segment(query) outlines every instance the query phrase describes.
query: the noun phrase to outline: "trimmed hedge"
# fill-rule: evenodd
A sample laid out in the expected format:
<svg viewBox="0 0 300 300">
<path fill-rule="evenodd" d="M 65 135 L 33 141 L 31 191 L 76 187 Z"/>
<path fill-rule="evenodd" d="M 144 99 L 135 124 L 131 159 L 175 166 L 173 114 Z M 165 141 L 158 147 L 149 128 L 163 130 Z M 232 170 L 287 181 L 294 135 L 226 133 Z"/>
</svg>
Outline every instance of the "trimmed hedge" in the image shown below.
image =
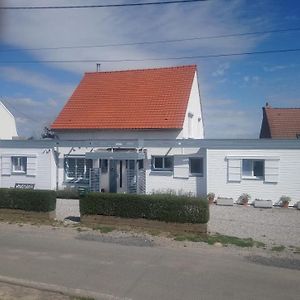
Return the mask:
<svg viewBox="0 0 300 300">
<path fill-rule="evenodd" d="M 80 197 L 80 195 L 78 189 L 66 189 L 64 190 L 60 190 L 56 191 L 56 197 L 62 199 L 79 199 Z"/>
<path fill-rule="evenodd" d="M 55 191 L 45 190 L 31 190 L 7 188 L 0 188 L 0 208 L 11 209 L 18 209 L 28 211 L 47 212 L 55 210 L 56 204 L 56 195 Z"/>
<path fill-rule="evenodd" d="M 126 194 L 108 193 L 90 193 L 80 199 L 80 209 L 81 215 L 98 215 L 113 216 L 127 218 L 143 218 L 152 220 L 156 220 L 168 222 L 185 223 L 200 223 L 204 224 L 208 222 L 209 218 L 209 207 L 206 199 L 192 197 L 161 194 L 147 195 Z"/>
</svg>

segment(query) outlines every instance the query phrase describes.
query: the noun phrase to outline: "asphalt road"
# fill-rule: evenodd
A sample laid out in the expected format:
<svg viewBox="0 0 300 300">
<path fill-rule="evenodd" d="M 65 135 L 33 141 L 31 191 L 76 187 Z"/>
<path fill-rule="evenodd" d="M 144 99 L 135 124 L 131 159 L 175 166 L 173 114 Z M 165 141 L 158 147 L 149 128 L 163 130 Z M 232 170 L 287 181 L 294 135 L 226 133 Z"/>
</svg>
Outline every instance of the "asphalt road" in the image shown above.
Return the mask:
<svg viewBox="0 0 300 300">
<path fill-rule="evenodd" d="M 161 247 L 146 243 L 130 245 L 130 242 L 125 245 L 112 242 L 104 242 L 99 239 L 94 240 L 83 238 L 78 239 L 79 232 L 69 231 L 14 226 L 0 223 L 0 278 L 15 278 L 20 281 L 24 280 L 51 286 L 88 291 L 100 299 L 170 299 L 174 300 L 191 299 L 239 299 L 299 299 L 300 291 L 300 270 L 269 266 L 249 261 L 246 256 L 221 248 L 211 247 L 195 248 Z"/>
</svg>

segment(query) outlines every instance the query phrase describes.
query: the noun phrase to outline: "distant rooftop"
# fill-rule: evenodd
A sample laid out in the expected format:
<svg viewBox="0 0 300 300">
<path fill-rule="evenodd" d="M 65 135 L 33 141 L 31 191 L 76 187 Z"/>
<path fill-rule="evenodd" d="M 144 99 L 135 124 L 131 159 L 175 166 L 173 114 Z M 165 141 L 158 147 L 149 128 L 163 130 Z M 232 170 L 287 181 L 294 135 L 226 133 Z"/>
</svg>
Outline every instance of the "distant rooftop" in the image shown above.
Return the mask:
<svg viewBox="0 0 300 300">
<path fill-rule="evenodd" d="M 265 107 L 263 107 L 263 117 L 260 135 L 260 138 L 287 139 L 295 139 L 300 138 L 300 108 L 273 108 L 267 103 Z"/>
</svg>

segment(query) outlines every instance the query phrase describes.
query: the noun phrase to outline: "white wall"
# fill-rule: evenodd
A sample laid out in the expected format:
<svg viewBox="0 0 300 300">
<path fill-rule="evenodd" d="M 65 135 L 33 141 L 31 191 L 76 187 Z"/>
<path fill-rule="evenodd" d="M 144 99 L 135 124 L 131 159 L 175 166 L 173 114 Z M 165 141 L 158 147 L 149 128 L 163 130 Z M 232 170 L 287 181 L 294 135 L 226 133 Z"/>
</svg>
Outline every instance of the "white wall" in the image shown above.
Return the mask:
<svg viewBox="0 0 300 300">
<path fill-rule="evenodd" d="M 206 149 L 188 148 L 177 149 L 163 148 L 148 148 L 147 152 L 146 175 L 146 192 L 151 193 L 159 191 L 161 192 L 169 190 L 173 190 L 177 193 L 190 193 L 195 195 L 200 196 L 206 195 L 206 177 L 205 175 L 206 171 L 205 167 L 206 163 Z M 184 169 L 182 175 L 177 175 L 175 171 L 153 171 L 151 168 L 151 157 L 153 156 L 168 155 L 176 155 L 179 159 L 184 161 L 183 165 L 177 166 Z M 189 175 L 189 157 L 202 157 L 204 165 L 203 177 Z M 176 160 L 174 160 L 174 168 L 177 168 Z"/>
<path fill-rule="evenodd" d="M 12 137 L 16 137 L 17 135 L 16 124 L 14 116 L 10 113 L 1 101 L 0 102 L 0 139 L 12 139 Z"/>
<path fill-rule="evenodd" d="M 235 202 L 242 193 L 247 193 L 251 195 L 251 201 L 257 199 L 268 199 L 273 201 L 273 204 L 277 202 L 282 195 L 286 195 L 292 198 L 290 205 L 292 205 L 300 200 L 300 150 L 245 150 L 213 150 L 207 149 L 207 192 L 214 192 L 217 197 L 232 197 Z M 242 179 L 241 182 L 232 182 L 228 181 L 227 156 L 238 156 L 245 157 L 258 156 L 262 158 L 275 157 L 279 157 L 279 173 L 278 182 L 276 183 L 265 182 L 264 180 Z"/>
<path fill-rule="evenodd" d="M 186 112 L 182 131 L 178 137 L 179 138 L 184 138 L 184 139 L 188 138 L 203 139 L 204 137 L 203 117 L 202 112 L 202 108 L 199 88 L 198 85 L 197 72 L 195 72 L 194 80 L 193 81 L 191 91 L 187 108 Z M 190 114 L 192 122 L 191 126 L 192 130 L 193 131 L 189 132 L 189 114 Z"/>
<path fill-rule="evenodd" d="M 55 189 L 55 170 L 52 151 L 48 149 L 18 149 L 0 148 L 0 188 L 9 188 L 14 187 L 16 183 L 22 183 L 35 184 L 35 189 Z M 7 174 L 3 174 L 3 170 L 4 166 L 3 164 L 4 160 L 9 163 L 11 156 L 18 156 L 35 157 L 35 166 L 34 175 L 22 174 Z M 9 165 L 8 168 L 12 168 Z"/>
<path fill-rule="evenodd" d="M 118 140 L 131 139 L 175 139 L 180 135 L 180 130 L 68 130 L 66 131 L 56 131 L 57 136 L 62 140 L 89 140 L 114 139 Z"/>
</svg>

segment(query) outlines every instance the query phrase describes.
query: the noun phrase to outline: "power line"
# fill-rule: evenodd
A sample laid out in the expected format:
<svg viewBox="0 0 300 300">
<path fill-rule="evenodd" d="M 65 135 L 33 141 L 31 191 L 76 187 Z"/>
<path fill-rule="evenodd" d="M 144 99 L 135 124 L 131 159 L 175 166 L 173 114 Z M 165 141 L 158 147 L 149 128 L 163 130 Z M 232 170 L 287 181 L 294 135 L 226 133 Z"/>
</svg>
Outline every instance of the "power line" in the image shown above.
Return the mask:
<svg viewBox="0 0 300 300">
<path fill-rule="evenodd" d="M 131 62 L 159 61 L 170 60 L 198 59 L 207 59 L 212 58 L 229 57 L 249 55 L 270 54 L 280 53 L 295 52 L 299 52 L 300 48 L 295 48 L 293 49 L 283 49 L 271 50 L 255 51 L 249 52 L 231 53 L 215 54 L 203 55 L 187 56 L 175 57 L 157 58 L 135 59 L 93 59 L 71 60 L 47 60 L 33 61 L 35 60 L 29 61 L 0 61 L 0 64 L 24 64 L 47 63 L 93 63 L 97 62 L 108 63 Z"/>
<path fill-rule="evenodd" d="M 13 49 L 14 48 L 8 49 L 1 49 L 0 52 L 5 52 L 28 51 L 35 51 L 52 50 L 75 49 L 94 48 L 117 47 L 127 46 L 142 45 L 158 44 L 171 43 L 191 41 L 199 40 L 212 39 L 226 38 L 243 36 L 256 35 L 287 32 L 300 31 L 300 27 L 296 28 L 291 28 L 272 30 L 259 31 L 239 33 L 225 34 L 218 35 L 202 36 L 188 38 L 174 39 L 166 40 L 146 41 L 142 42 L 122 43 L 111 44 L 95 45 L 88 45 L 70 46 L 48 47 L 33 48 Z"/>
<path fill-rule="evenodd" d="M 157 5 L 179 4 L 183 4 L 210 1 L 208 0 L 167 0 L 169 1 L 148 2 L 138 3 L 116 4 L 84 5 L 76 5 L 54 6 L 6 6 L 0 7 L 0 9 L 5 10 L 33 10 L 52 9 L 70 9 L 103 8 L 110 8 L 127 7 L 131 7 Z"/>
</svg>

